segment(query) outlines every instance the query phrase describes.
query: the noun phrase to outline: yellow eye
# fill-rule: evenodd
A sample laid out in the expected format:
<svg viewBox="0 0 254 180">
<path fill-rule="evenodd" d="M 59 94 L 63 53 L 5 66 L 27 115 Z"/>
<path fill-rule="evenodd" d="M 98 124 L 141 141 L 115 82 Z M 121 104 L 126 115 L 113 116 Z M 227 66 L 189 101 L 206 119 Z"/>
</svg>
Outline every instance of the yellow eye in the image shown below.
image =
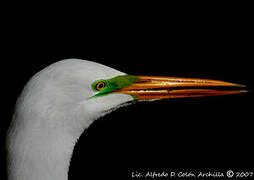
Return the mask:
<svg viewBox="0 0 254 180">
<path fill-rule="evenodd" d="M 106 87 L 106 83 L 102 81 L 98 82 L 95 86 L 95 89 L 99 91 L 104 88 Z"/>
</svg>

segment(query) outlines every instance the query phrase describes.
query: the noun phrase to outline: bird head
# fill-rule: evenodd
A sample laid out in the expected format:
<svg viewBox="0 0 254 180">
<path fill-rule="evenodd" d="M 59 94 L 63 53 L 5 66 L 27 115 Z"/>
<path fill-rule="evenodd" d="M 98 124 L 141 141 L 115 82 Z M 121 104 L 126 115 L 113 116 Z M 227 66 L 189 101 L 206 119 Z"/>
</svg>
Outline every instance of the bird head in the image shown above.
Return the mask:
<svg viewBox="0 0 254 180">
<path fill-rule="evenodd" d="M 38 124 L 50 124 L 51 127 L 63 129 L 67 127 L 73 132 L 79 129 L 78 133 L 82 132 L 93 120 L 127 103 L 138 101 L 147 101 L 174 98 L 199 97 L 222 95 L 241 93 L 246 91 L 236 90 L 238 91 L 214 89 L 220 87 L 241 87 L 242 85 L 215 80 L 188 78 L 149 76 L 129 75 L 101 64 L 89 61 L 73 59 L 69 59 L 54 63 L 35 75 L 30 81 L 23 92 L 20 99 L 22 99 L 20 108 L 25 109 L 24 113 L 30 113 L 30 117 L 40 116 L 40 120 L 45 122 Z"/>
</svg>

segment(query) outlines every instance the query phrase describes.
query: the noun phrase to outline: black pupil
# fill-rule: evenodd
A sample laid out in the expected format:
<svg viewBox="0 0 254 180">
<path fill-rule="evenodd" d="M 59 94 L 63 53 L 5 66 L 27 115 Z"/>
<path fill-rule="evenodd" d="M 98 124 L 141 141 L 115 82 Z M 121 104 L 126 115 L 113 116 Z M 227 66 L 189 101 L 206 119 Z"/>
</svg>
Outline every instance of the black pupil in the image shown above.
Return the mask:
<svg viewBox="0 0 254 180">
<path fill-rule="evenodd" d="M 100 83 L 98 86 L 99 90 L 100 89 L 104 87 L 104 83 Z"/>
</svg>

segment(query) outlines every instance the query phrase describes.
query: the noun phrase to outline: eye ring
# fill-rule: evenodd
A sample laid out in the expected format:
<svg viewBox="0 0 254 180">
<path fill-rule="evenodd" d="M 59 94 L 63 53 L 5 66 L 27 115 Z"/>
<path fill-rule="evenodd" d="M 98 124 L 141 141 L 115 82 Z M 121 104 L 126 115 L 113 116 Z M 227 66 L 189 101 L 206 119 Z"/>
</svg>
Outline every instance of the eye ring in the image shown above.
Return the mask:
<svg viewBox="0 0 254 180">
<path fill-rule="evenodd" d="M 102 81 L 98 82 L 95 86 L 95 88 L 98 92 L 99 91 L 106 87 L 106 82 Z"/>
</svg>

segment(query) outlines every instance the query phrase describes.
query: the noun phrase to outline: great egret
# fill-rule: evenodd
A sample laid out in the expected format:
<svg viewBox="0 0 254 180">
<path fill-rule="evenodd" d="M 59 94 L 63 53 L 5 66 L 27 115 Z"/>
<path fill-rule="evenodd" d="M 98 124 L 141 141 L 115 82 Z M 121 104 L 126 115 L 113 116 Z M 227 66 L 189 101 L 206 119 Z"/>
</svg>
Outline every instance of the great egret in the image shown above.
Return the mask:
<svg viewBox="0 0 254 180">
<path fill-rule="evenodd" d="M 24 89 L 16 104 L 16 109 L 9 129 L 7 138 L 8 160 L 8 178 L 11 180 L 64 180 L 68 179 L 68 170 L 70 161 L 75 144 L 82 133 L 93 121 L 106 114 L 127 103 L 137 100 L 155 100 L 168 98 L 212 96 L 241 93 L 246 91 L 237 91 L 206 89 L 208 87 L 233 87 L 241 85 L 221 81 L 200 79 L 146 76 L 139 76 L 129 75 L 106 66 L 90 61 L 74 59 L 69 59 L 57 62 L 47 67 L 33 76 Z"/>
</svg>

